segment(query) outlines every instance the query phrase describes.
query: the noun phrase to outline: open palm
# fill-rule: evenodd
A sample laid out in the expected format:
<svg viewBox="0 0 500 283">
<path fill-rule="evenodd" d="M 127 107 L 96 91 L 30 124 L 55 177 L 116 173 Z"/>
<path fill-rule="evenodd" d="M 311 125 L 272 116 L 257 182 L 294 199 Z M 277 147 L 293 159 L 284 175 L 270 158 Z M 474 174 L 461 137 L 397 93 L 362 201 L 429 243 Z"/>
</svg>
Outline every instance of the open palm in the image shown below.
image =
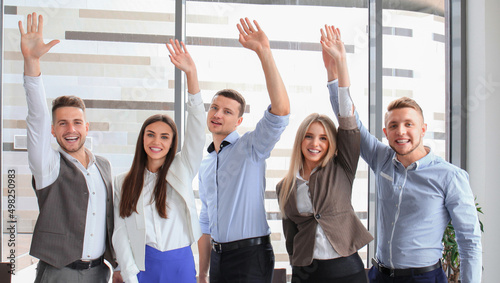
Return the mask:
<svg viewBox="0 0 500 283">
<path fill-rule="evenodd" d="M 55 45 L 60 42 L 57 40 L 53 40 L 47 44 L 44 43 L 43 38 L 43 17 L 40 15 L 37 22 L 36 12 L 27 16 L 27 29 L 25 33 L 21 20 L 19 23 L 19 28 L 21 35 L 21 51 L 25 59 L 38 59 L 46 53 Z"/>
<path fill-rule="evenodd" d="M 262 30 L 257 22 L 258 21 L 254 21 L 255 29 L 249 19 L 245 18 L 246 19 L 240 19 L 240 24 L 236 25 L 240 33 L 239 37 L 239 41 L 244 47 L 254 51 L 258 52 L 264 49 L 270 49 L 270 44 L 268 39 L 266 35 Z"/>
</svg>

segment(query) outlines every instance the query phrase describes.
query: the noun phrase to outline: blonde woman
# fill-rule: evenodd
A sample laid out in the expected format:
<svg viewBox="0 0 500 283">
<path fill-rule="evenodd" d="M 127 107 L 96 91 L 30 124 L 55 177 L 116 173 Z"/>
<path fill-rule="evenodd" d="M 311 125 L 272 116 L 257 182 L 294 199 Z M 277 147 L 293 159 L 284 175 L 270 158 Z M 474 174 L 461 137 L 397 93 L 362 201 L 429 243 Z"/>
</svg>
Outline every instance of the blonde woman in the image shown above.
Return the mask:
<svg viewBox="0 0 500 283">
<path fill-rule="evenodd" d="M 352 104 L 346 104 L 340 101 L 339 130 L 329 117 L 315 113 L 308 116 L 302 123 L 297 132 L 292 152 L 290 168 L 286 176 L 277 186 L 278 199 L 283 216 L 283 227 L 286 240 L 286 246 L 292 267 L 292 282 L 337 283 L 346 282 L 350 283 L 367 282 L 363 262 L 356 251 L 374 239 L 357 217 L 351 204 L 352 186 L 358 163 L 360 151 L 360 135 L 353 112 Z M 334 59 L 337 65 L 339 86 L 348 87 L 350 83 L 345 58 L 345 50 L 338 30 L 327 26 L 326 33 L 321 29 L 322 37 L 323 54 L 326 65 Z M 333 57 L 325 51 L 335 47 L 338 56 Z M 338 42 L 334 43 L 328 40 L 328 36 L 336 38 Z"/>
</svg>

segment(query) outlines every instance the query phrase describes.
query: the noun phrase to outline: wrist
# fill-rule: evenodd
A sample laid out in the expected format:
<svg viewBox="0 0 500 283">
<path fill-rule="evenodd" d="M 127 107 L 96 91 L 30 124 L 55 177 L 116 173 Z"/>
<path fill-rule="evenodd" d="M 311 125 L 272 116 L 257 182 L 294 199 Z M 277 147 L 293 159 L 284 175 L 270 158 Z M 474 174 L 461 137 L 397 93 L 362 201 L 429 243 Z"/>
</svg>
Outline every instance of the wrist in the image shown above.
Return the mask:
<svg viewBox="0 0 500 283">
<path fill-rule="evenodd" d="M 270 48 L 271 47 L 261 47 L 254 51 L 257 53 L 258 57 L 262 59 L 267 57 L 272 56 L 272 52 Z"/>
<path fill-rule="evenodd" d="M 27 76 L 31 76 L 36 77 L 40 75 L 41 74 L 40 67 L 40 63 L 39 58 L 25 58 L 24 61 L 24 74 Z"/>
</svg>

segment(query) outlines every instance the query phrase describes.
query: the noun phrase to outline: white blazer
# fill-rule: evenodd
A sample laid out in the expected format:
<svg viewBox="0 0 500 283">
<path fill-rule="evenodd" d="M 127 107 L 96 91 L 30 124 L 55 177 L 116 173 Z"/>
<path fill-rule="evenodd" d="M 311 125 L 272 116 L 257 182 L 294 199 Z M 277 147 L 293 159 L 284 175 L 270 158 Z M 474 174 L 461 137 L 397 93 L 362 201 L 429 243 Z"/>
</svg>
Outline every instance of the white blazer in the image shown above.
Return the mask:
<svg viewBox="0 0 500 283">
<path fill-rule="evenodd" d="M 184 143 L 181 151 L 177 153 L 170 167 L 166 177 L 167 181 L 179 194 L 184 200 L 187 206 L 186 217 L 188 221 L 186 224 L 190 230 L 190 238 L 191 244 L 198 240 L 202 235 L 192 188 L 192 181 L 194 177 L 198 172 L 201 161 L 203 157 L 203 152 L 205 145 L 205 128 L 206 120 L 205 109 L 203 103 L 193 106 L 188 103 L 187 106 L 188 115 Z M 124 219 L 120 217 L 119 209 L 122 185 L 127 172 L 116 176 L 114 183 L 114 230 L 112 241 L 121 273 L 125 282 L 137 282 L 137 274 L 141 271 L 145 271 L 145 256 L 146 234 L 143 199 L 143 194 L 142 192 L 137 203 L 137 213 L 133 212 L 132 215 Z"/>
</svg>

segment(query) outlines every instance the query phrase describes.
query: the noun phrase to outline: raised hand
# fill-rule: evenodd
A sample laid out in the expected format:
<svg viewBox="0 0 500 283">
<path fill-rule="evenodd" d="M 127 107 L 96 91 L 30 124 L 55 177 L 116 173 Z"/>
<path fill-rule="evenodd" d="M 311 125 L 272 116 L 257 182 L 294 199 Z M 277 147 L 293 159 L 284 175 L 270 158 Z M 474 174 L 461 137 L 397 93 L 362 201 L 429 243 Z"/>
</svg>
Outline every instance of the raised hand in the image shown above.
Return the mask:
<svg viewBox="0 0 500 283">
<path fill-rule="evenodd" d="M 23 55 L 25 64 L 25 74 L 31 76 L 38 76 L 40 73 L 39 59 L 51 49 L 51 48 L 61 41 L 57 40 L 53 40 L 46 44 L 44 43 L 43 38 L 43 17 L 40 15 L 37 22 L 36 12 L 32 14 L 28 14 L 27 19 L 27 28 L 25 33 L 21 20 L 18 24 L 21 36 L 21 51 Z"/>
<path fill-rule="evenodd" d="M 335 60 L 339 60 L 345 57 L 346 51 L 343 43 L 341 40 L 341 35 L 339 29 L 332 26 L 325 25 L 325 31 L 321 28 L 321 43 L 323 51 L 327 53 L 335 59 Z"/>
<path fill-rule="evenodd" d="M 196 69 L 195 64 L 188 51 L 184 43 L 179 41 L 170 39 L 170 45 L 167 43 L 166 45 L 170 53 L 169 57 L 172 63 L 178 68 L 186 73 L 189 73 Z"/>
<path fill-rule="evenodd" d="M 42 15 L 39 16 L 37 21 L 36 13 L 27 15 L 27 32 L 25 33 L 21 20 L 18 24 L 21 35 L 21 49 L 22 53 L 25 58 L 29 58 L 38 59 L 46 53 L 55 45 L 61 41 L 57 40 L 53 40 L 46 45 L 43 41 L 43 19 Z"/>
<path fill-rule="evenodd" d="M 270 45 L 269 41 L 267 37 L 260 27 L 258 23 L 254 19 L 255 29 L 249 19 L 245 18 L 246 19 L 240 19 L 240 24 L 237 24 L 237 27 L 240 33 L 239 36 L 239 41 L 242 45 L 244 47 L 254 51 L 258 54 L 263 50 L 270 50 Z"/>
<path fill-rule="evenodd" d="M 179 41 L 170 39 L 170 46 L 167 42 L 166 46 L 170 53 L 169 57 L 171 61 L 175 66 L 186 74 L 187 80 L 188 92 L 192 94 L 196 94 L 200 91 L 198 79 L 196 66 L 194 61 L 190 55 L 184 43 Z"/>
<path fill-rule="evenodd" d="M 339 82 L 339 87 L 350 87 L 350 80 L 347 66 L 346 57 L 346 51 L 343 43 L 341 39 L 341 35 L 339 29 L 332 26 L 325 25 L 325 30 L 321 29 L 321 43 L 323 55 L 323 59 L 327 72 L 328 80 L 331 81 L 338 78 Z"/>
</svg>

